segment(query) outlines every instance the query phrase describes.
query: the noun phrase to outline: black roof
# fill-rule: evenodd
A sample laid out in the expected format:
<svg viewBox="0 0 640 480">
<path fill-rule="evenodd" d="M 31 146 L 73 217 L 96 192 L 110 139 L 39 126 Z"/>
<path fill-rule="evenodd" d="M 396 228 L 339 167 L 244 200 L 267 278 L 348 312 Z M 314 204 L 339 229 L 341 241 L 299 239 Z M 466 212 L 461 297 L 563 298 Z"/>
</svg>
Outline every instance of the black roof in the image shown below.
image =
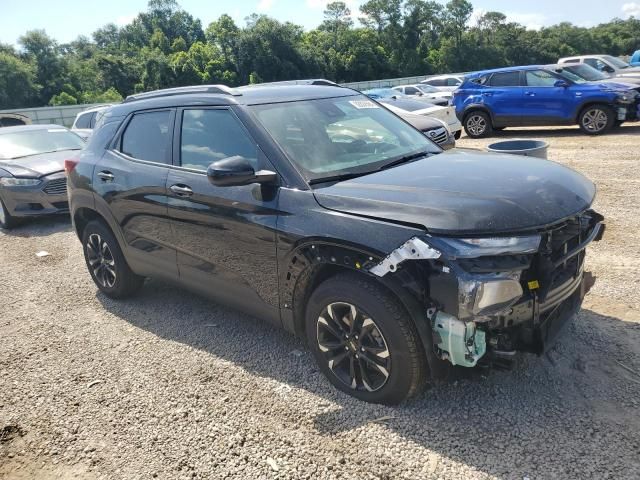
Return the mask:
<svg viewBox="0 0 640 480">
<path fill-rule="evenodd" d="M 13 126 L 0 128 L 0 134 L 5 134 L 26 131 L 47 130 L 51 129 L 64 130 L 69 130 L 65 127 L 60 125 L 54 124 L 30 124 L 32 125 L 27 125 Z"/>
<path fill-rule="evenodd" d="M 312 84 L 297 85 L 287 84 L 262 84 L 230 89 L 229 93 L 194 92 L 186 88 L 184 93 L 177 93 L 174 89 L 166 95 L 162 95 L 161 92 L 150 92 L 146 99 L 142 94 L 139 99 L 134 96 L 124 103 L 111 107 L 110 114 L 115 116 L 126 115 L 130 112 L 135 110 L 180 106 L 217 105 L 223 106 L 232 105 L 254 105 L 339 97 L 358 95 L 361 93 L 351 89 L 337 86 Z"/>
</svg>

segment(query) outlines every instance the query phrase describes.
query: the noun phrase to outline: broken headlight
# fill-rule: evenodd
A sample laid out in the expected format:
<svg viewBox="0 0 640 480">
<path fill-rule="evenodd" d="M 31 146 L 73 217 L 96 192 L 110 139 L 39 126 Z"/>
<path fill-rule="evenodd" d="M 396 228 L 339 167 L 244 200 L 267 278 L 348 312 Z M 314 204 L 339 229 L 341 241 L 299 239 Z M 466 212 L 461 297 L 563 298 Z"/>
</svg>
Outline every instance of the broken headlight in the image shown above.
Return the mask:
<svg viewBox="0 0 640 480">
<path fill-rule="evenodd" d="M 520 272 L 511 272 L 503 274 L 473 275 L 466 275 L 458 279 L 458 317 L 462 319 L 494 315 L 512 306 L 524 294 L 520 282 Z"/>
<path fill-rule="evenodd" d="M 488 256 L 512 254 L 522 254 L 535 253 L 539 247 L 541 239 L 541 235 L 532 235 L 530 236 L 496 237 L 474 238 L 463 238 L 433 237 L 429 238 L 428 242 L 451 258 L 475 258 L 484 256 Z"/>
</svg>

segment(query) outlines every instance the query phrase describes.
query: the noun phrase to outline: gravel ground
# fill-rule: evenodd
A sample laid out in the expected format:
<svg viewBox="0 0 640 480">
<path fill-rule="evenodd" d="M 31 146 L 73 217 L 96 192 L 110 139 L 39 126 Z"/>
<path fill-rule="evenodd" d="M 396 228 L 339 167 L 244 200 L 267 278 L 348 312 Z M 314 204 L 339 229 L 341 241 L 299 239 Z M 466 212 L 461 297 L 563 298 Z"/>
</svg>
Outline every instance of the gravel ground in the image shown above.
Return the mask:
<svg viewBox="0 0 640 480">
<path fill-rule="evenodd" d="M 297 339 L 258 321 L 159 282 L 149 281 L 138 298 L 118 303 L 97 294 L 83 263 L 80 245 L 65 219 L 34 221 L 0 238 L 0 478 L 15 479 L 277 478 L 394 479 L 607 479 L 640 479 L 640 301 L 640 223 L 639 126 L 624 126 L 616 134 L 595 138 L 584 137 L 576 129 L 506 130 L 500 138 L 545 138 L 551 143 L 549 157 L 582 171 L 599 184 L 598 209 L 607 216 L 608 231 L 604 241 L 590 249 L 589 265 L 599 278 L 577 319 L 565 331 L 558 345 L 545 357 L 522 356 L 512 371 L 475 372 L 467 378 L 429 390 L 407 405 L 395 408 L 365 404 L 335 391 L 315 368 L 311 356 Z M 481 147 L 491 142 L 461 139 L 460 147 Z M 44 249 L 50 256 L 36 257 Z"/>
</svg>

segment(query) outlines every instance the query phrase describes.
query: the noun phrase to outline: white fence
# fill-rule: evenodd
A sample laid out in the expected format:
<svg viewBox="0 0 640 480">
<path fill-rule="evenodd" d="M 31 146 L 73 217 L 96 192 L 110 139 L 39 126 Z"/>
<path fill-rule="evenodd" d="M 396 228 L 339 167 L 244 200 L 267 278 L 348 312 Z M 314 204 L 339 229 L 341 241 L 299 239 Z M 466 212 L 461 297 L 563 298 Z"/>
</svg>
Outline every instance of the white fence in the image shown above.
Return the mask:
<svg viewBox="0 0 640 480">
<path fill-rule="evenodd" d="M 0 110 L 0 114 L 5 113 L 15 113 L 24 115 L 30 118 L 33 124 L 56 124 L 71 127 L 77 114 L 82 111 L 95 106 L 95 104 L 85 104 L 83 105 L 73 105 L 65 106 L 45 107 L 31 108 L 4 110 Z"/>
</svg>

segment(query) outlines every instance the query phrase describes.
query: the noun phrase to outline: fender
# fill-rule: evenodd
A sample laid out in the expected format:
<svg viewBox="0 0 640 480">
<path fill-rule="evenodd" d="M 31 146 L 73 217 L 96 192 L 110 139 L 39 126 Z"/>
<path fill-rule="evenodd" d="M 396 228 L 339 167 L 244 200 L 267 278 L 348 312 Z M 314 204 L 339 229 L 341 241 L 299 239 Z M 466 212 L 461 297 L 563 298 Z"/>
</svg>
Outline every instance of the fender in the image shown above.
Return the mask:
<svg viewBox="0 0 640 480">
<path fill-rule="evenodd" d="M 613 99 L 610 94 L 607 95 L 591 96 L 582 100 L 575 109 L 573 113 L 573 118 L 577 124 L 578 120 L 578 117 L 580 113 L 586 106 L 596 104 L 604 104 L 609 106 L 615 109 L 616 105 Z"/>
<path fill-rule="evenodd" d="M 470 111 L 475 110 L 480 110 L 486 113 L 490 116 L 492 123 L 495 123 L 494 115 L 489 108 L 485 105 L 481 103 L 471 103 L 473 104 L 466 105 L 460 116 L 458 117 L 461 122 L 463 122 L 465 117 Z"/>
</svg>

